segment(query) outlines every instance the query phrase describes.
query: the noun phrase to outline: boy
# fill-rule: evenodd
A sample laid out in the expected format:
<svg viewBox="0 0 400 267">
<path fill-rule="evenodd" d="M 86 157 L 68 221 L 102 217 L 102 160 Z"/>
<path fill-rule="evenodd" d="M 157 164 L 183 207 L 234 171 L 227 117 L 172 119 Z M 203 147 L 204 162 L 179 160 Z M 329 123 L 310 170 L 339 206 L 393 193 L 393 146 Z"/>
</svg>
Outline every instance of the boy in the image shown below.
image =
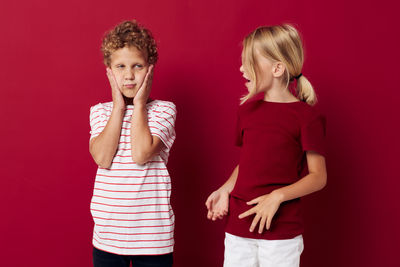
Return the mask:
<svg viewBox="0 0 400 267">
<path fill-rule="evenodd" d="M 112 102 L 98 104 L 90 108 L 91 135 L 90 140 L 90 152 L 98 167 L 91 204 L 91 212 L 95 223 L 93 237 L 93 258 L 94 266 L 129 266 L 131 261 L 133 266 L 172 266 L 174 215 L 170 204 L 171 182 L 166 166 L 170 150 L 175 138 L 174 126 L 176 117 L 176 108 L 172 102 L 149 99 L 154 64 L 158 58 L 156 43 L 149 31 L 133 21 L 124 21 L 106 34 L 102 44 L 102 51 L 112 92 Z"/>
</svg>

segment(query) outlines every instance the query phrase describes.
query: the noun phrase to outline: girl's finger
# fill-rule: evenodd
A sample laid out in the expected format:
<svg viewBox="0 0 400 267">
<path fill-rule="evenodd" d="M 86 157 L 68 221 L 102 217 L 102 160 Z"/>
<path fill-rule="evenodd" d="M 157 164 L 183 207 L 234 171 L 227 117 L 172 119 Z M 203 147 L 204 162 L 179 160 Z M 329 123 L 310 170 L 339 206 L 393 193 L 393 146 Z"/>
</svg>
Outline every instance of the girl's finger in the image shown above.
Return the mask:
<svg viewBox="0 0 400 267">
<path fill-rule="evenodd" d="M 250 232 L 254 232 L 253 231 L 258 223 L 260 219 L 260 215 L 258 213 L 254 218 L 250 227 Z"/>
<path fill-rule="evenodd" d="M 246 204 L 248 205 L 257 204 L 259 201 L 259 197 L 256 198 L 252 200 L 247 202 Z"/>
<path fill-rule="evenodd" d="M 212 218 L 212 211 L 208 210 L 207 217 L 207 218 L 211 220 Z"/>
<path fill-rule="evenodd" d="M 263 230 L 265 226 L 265 221 L 266 223 L 267 218 L 266 216 L 262 216 L 259 226 L 259 234 L 262 234 Z"/>
<path fill-rule="evenodd" d="M 268 216 L 267 222 L 266 225 L 266 229 L 269 230 L 270 228 L 271 223 L 272 219 L 272 216 Z"/>
<path fill-rule="evenodd" d="M 205 204 L 208 210 L 212 209 L 211 208 L 211 201 L 210 197 L 206 200 Z"/>
<path fill-rule="evenodd" d="M 239 219 L 241 219 L 255 213 L 255 211 L 253 207 L 252 209 L 250 209 L 247 211 L 239 215 Z"/>
</svg>

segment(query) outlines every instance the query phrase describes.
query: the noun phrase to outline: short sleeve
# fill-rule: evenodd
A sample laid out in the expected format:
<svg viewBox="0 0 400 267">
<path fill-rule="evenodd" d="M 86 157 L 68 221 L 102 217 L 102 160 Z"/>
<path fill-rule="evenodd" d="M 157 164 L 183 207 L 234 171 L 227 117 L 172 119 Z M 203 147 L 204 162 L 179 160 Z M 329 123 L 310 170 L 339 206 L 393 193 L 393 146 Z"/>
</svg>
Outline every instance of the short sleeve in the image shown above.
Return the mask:
<svg viewBox="0 0 400 267">
<path fill-rule="evenodd" d="M 243 142 L 243 131 L 241 123 L 240 115 L 238 111 L 237 118 L 237 120 L 235 134 L 235 145 L 241 147 Z"/>
<path fill-rule="evenodd" d="M 303 151 L 314 151 L 326 157 L 326 119 L 323 115 L 319 114 L 314 116 L 304 124 L 301 128 L 301 139 L 302 147 Z"/>
<path fill-rule="evenodd" d="M 95 137 L 99 135 L 103 130 L 106 125 L 107 121 L 107 119 L 105 107 L 101 104 L 97 104 L 97 105 L 91 107 L 90 110 L 90 125 L 91 129 L 90 134 L 90 140 Z"/>
<path fill-rule="evenodd" d="M 177 115 L 176 106 L 171 102 L 166 102 L 166 101 L 157 104 L 155 109 L 151 117 L 153 117 L 149 121 L 149 127 L 151 135 L 159 137 L 164 144 L 168 150 L 170 150 L 176 138 L 175 127 L 176 113 Z"/>
</svg>

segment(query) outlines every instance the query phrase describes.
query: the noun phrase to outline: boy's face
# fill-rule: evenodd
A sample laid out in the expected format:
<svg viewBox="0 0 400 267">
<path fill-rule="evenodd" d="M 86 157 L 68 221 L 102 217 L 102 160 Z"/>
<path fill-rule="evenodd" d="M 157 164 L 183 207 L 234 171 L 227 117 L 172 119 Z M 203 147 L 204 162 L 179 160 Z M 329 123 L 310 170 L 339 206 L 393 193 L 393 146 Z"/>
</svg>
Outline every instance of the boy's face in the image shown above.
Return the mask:
<svg viewBox="0 0 400 267">
<path fill-rule="evenodd" d="M 111 62 L 110 67 L 115 77 L 117 83 L 123 95 L 128 98 L 134 98 L 142 84 L 146 75 L 148 68 L 147 58 L 147 54 L 137 49 L 136 47 L 131 46 L 129 47 L 124 47 L 115 51 L 111 55 Z"/>
</svg>

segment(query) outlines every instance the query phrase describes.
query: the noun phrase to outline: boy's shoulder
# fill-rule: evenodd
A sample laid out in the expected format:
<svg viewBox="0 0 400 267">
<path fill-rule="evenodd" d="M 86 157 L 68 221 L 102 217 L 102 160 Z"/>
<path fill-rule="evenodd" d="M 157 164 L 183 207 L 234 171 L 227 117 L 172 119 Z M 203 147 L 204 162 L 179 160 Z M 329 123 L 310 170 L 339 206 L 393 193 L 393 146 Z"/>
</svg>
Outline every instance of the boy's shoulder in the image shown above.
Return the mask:
<svg viewBox="0 0 400 267">
<path fill-rule="evenodd" d="M 148 103 L 148 108 L 151 109 L 161 111 L 165 111 L 170 110 L 174 112 L 175 113 L 177 113 L 176 106 L 173 102 L 169 101 L 161 100 L 154 100 Z"/>
<path fill-rule="evenodd" d="M 112 101 L 110 102 L 99 103 L 92 106 L 90 108 L 91 112 L 92 110 L 107 109 L 111 109 L 113 105 L 113 102 Z"/>
</svg>

